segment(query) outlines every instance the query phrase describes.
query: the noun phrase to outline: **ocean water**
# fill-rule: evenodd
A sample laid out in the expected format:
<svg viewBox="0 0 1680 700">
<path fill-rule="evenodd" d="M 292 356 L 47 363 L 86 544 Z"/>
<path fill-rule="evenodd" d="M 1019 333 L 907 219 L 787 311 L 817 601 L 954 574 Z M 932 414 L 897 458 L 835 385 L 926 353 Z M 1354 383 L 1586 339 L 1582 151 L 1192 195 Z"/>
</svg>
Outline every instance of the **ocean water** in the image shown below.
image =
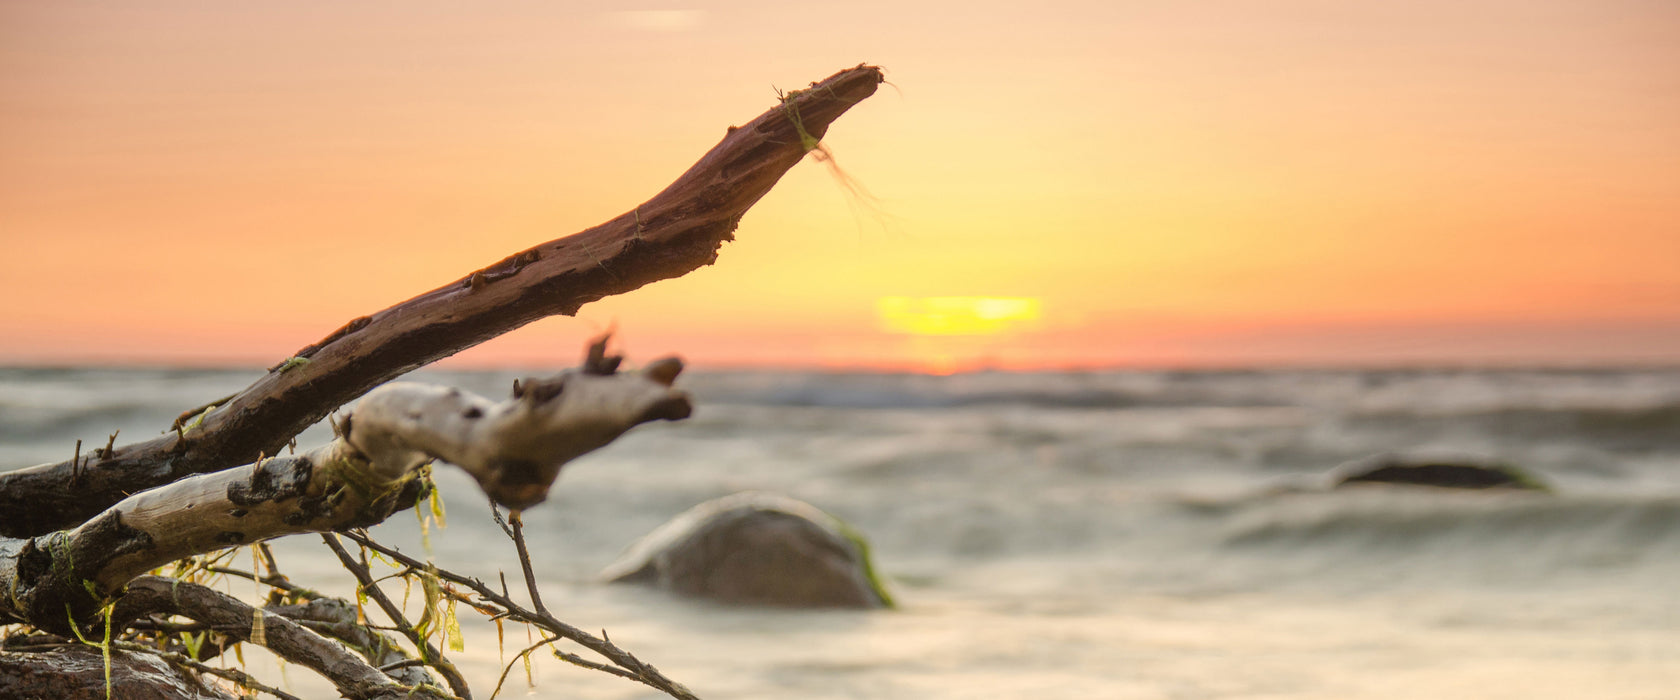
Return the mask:
<svg viewBox="0 0 1680 700">
<path fill-rule="evenodd" d="M 696 396 L 697 412 L 686 422 L 650 425 L 565 468 L 549 503 L 526 513 L 547 604 L 564 620 L 600 630 L 704 698 L 1680 698 L 1680 370 L 1444 370 L 981 373 L 951 376 L 774 372 L 693 372 L 678 381 Z M 595 575 L 636 538 L 696 503 L 745 489 L 795 496 L 844 518 L 870 537 L 900 609 L 872 612 L 743 609 L 674 599 L 656 591 L 599 584 Z M 122 441 L 154 435 L 179 412 L 245 386 L 255 372 L 110 369 L 0 369 L 0 469 L 67 458 L 77 437 L 92 446 L 119 428 Z M 1327 490 L 1328 474 L 1337 464 L 1384 452 L 1496 458 L 1520 465 L 1554 485 L 1555 493 L 1493 493 L 1386 487 Z M 489 580 L 518 566 L 471 480 L 444 468 L 448 526 L 429 535 L 438 564 Z M 517 664 L 502 695 L 580 698 L 659 698 L 631 682 L 539 658 L 532 689 Z M 312 535 L 276 542 L 283 571 L 308 584 L 347 595 L 350 581 Z M 503 667 L 493 625 L 467 620 L 467 650 L 454 656 L 483 699 Z M 499 397 L 521 373 L 425 371 L 414 377 Z M 414 516 L 400 512 L 374 533 L 413 552 L 421 552 Z M 296 668 L 276 672 L 298 693 L 332 695 Z M 524 646 L 525 631 L 509 627 L 506 655 Z M 328 438 L 319 426 L 299 439 L 310 446 Z M 244 581 L 227 584 L 239 595 L 256 592 Z"/>
</svg>

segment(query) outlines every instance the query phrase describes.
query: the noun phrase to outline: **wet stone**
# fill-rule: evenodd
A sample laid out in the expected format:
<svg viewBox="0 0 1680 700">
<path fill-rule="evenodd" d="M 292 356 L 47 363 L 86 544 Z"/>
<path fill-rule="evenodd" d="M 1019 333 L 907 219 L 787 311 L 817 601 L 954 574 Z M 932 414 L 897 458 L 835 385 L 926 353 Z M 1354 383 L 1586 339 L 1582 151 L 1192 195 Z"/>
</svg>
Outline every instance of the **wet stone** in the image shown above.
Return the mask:
<svg viewBox="0 0 1680 700">
<path fill-rule="evenodd" d="M 892 601 L 874 574 L 863 538 L 839 520 L 802 501 L 765 493 L 741 493 L 698 505 L 645 536 L 602 573 L 611 582 L 648 584 L 680 595 L 731 604 L 787 607 L 874 608 L 890 607 Z"/>
</svg>

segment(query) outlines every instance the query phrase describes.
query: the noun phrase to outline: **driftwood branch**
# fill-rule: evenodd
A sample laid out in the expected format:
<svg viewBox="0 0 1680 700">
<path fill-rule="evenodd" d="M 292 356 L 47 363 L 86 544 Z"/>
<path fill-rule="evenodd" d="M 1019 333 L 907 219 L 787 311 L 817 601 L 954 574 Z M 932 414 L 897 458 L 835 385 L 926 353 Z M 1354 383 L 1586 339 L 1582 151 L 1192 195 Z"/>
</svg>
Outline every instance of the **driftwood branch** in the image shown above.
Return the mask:
<svg viewBox="0 0 1680 700">
<path fill-rule="evenodd" d="M 544 500 L 563 463 L 609 442 L 628 429 L 647 421 L 687 417 L 690 407 L 687 395 L 671 386 L 681 366 L 674 358 L 652 363 L 641 371 L 607 374 L 593 362 L 550 378 L 522 382 L 508 401 L 498 402 L 455 390 L 409 383 L 390 384 L 362 399 L 343 420 L 340 435 L 330 444 L 293 456 L 263 460 L 245 467 L 192 477 L 127 498 L 77 528 L 26 540 L 0 540 L 0 622 L 14 619 L 62 635 L 91 629 L 104 599 L 119 593 L 128 580 L 183 557 L 290 534 L 343 530 L 375 524 L 418 496 L 416 473 L 433 459 L 448 460 L 473 475 L 495 503 L 521 509 Z"/>
<path fill-rule="evenodd" d="M 163 577 L 145 576 L 132 581 L 113 613 L 116 617 L 131 619 L 141 614 L 162 613 L 178 615 L 207 624 L 219 632 L 244 641 L 252 641 L 254 618 L 263 615 L 263 645 L 285 660 L 313 670 L 331 681 L 344 697 L 360 699 L 433 698 L 443 700 L 452 697 L 448 692 L 426 686 L 409 687 L 400 684 L 347 649 L 281 616 L 262 612 L 228 595 L 201 585 Z"/>
<path fill-rule="evenodd" d="M 465 587 L 479 596 L 481 602 L 496 606 L 509 617 L 535 625 L 555 637 L 571 641 L 607 659 L 621 671 L 562 652 L 556 654 L 564 660 L 584 667 L 605 671 L 640 682 L 681 700 L 698 700 L 696 696 L 684 686 L 667 677 L 655 667 L 616 645 L 604 636 L 598 637 L 543 612 L 527 609 L 502 592 L 498 592 L 477 579 L 440 569 L 436 572 L 440 579 Z M 407 566 L 424 567 L 425 563 L 356 533 L 346 533 L 345 537 Z"/>
<path fill-rule="evenodd" d="M 279 571 L 270 547 L 264 542 L 255 547 L 269 573 L 265 575 L 218 565 L 203 566 L 205 573 L 237 576 L 272 588 L 265 612 L 285 617 L 312 631 L 342 643 L 401 684 L 411 686 L 424 684 L 441 685 L 428 671 L 425 662 L 415 659 L 390 637 L 362 623 L 359 619 L 357 608 L 346 600 L 325 596 L 318 592 L 295 585 Z M 202 623 L 173 624 L 142 620 L 129 625 L 129 629 L 162 631 L 201 627 Z M 225 641 L 207 641 L 200 644 L 197 661 L 222 653 Z"/>
<path fill-rule="evenodd" d="M 244 689 L 264 693 L 283 700 L 303 700 L 298 697 L 279 689 L 262 683 L 253 677 L 238 669 L 215 667 L 177 653 L 162 652 L 139 644 L 118 641 L 113 644 L 116 650 L 139 655 L 155 655 L 166 663 L 199 674 L 220 677 L 233 682 Z"/>
<path fill-rule="evenodd" d="M 386 595 L 373 578 L 365 562 L 356 562 L 332 534 L 323 534 L 322 538 L 340 560 L 347 570 L 351 571 L 357 579 L 359 590 L 372 598 L 385 614 L 407 637 L 421 655 L 424 662 L 436 669 L 443 675 L 455 694 L 467 700 L 471 698 L 470 689 L 456 667 L 444 657 L 440 650 L 433 646 L 405 616 L 399 606 Z"/>
<path fill-rule="evenodd" d="M 300 604 L 264 607 L 266 612 L 288 618 L 314 632 L 341 642 L 398 682 L 406 685 L 437 684 L 425 669 L 424 662 L 412 658 L 395 642 L 386 636 L 358 622 L 355 607 L 342 600 L 322 597 Z"/>
<path fill-rule="evenodd" d="M 835 119 L 875 91 L 883 76 L 878 68 L 861 65 L 789 94 L 777 105 L 741 127 L 731 127 L 723 140 L 663 191 L 637 207 L 593 228 L 527 249 L 383 311 L 358 318 L 280 362 L 248 388 L 205 410 L 161 438 L 77 455 L 72 460 L 0 474 L 0 536 L 31 537 L 82 524 L 128 496 L 193 475 L 214 472 L 277 453 L 292 437 L 337 408 L 385 381 L 546 316 L 574 314 L 583 304 L 689 272 L 714 261 L 722 243 L 731 239 L 741 216 L 814 146 Z"/>
</svg>

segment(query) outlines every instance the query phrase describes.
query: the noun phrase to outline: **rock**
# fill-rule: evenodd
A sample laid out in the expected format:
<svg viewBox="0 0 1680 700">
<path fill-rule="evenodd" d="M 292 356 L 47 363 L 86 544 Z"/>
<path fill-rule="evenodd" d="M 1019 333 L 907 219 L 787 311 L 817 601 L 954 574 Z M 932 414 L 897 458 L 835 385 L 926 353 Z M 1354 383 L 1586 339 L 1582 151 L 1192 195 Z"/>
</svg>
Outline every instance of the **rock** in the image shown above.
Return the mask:
<svg viewBox="0 0 1680 700">
<path fill-rule="evenodd" d="M 845 523 L 804 502 L 773 494 L 745 492 L 702 503 L 666 523 L 633 545 L 602 573 L 608 581 L 651 584 L 678 594 L 732 604 L 791 607 L 883 608 L 893 604 L 873 569 L 866 540 Z"/>
<path fill-rule="evenodd" d="M 1464 489 L 1513 489 L 1543 491 L 1551 490 L 1546 484 L 1532 475 L 1514 466 L 1501 462 L 1472 459 L 1445 459 L 1391 454 L 1377 456 L 1344 464 L 1335 470 L 1334 486 L 1338 488 L 1357 484 L 1380 483 Z"/>
</svg>

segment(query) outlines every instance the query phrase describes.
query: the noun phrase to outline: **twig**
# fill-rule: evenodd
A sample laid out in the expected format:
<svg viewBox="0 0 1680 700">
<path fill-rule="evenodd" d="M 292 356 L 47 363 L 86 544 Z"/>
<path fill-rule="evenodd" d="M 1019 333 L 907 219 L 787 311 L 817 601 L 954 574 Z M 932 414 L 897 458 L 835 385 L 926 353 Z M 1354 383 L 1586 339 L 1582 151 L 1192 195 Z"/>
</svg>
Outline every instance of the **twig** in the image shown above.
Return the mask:
<svg viewBox="0 0 1680 700">
<path fill-rule="evenodd" d="M 354 559 L 332 533 L 322 533 L 321 538 L 358 581 L 362 590 L 379 605 L 386 615 L 415 646 L 430 666 L 442 674 L 454 694 L 467 700 L 471 699 L 470 689 L 458 670 L 442 656 L 442 652 L 422 637 L 394 603 L 373 580 L 367 565 Z M 345 534 L 354 541 L 362 542 L 363 538 L 353 534 Z M 424 563 L 412 564 L 424 567 Z"/>
<path fill-rule="evenodd" d="M 640 680 L 635 674 L 617 667 L 594 662 L 571 653 L 556 649 L 552 651 L 557 658 L 577 666 L 602 672 L 632 680 Z"/>
<path fill-rule="evenodd" d="M 537 584 L 527 546 L 523 533 L 523 525 L 521 511 L 517 510 L 511 510 L 508 519 L 511 526 L 511 534 L 516 547 L 527 585 L 528 591 L 533 605 L 539 613 L 546 615 L 550 614 L 540 598 Z"/>
<path fill-rule="evenodd" d="M 278 566 L 268 542 L 264 541 L 257 544 L 257 548 L 262 557 L 264 563 L 270 573 L 270 578 L 276 578 L 280 581 L 286 581 L 286 577 L 279 571 Z"/>
<path fill-rule="evenodd" d="M 506 678 L 511 671 L 514 663 L 527 658 L 530 653 L 542 646 L 558 640 L 562 638 L 558 636 L 550 636 L 529 646 L 520 652 L 515 656 L 513 661 L 509 661 L 505 666 L 491 695 L 490 700 L 494 699 L 504 685 Z"/>
<path fill-rule="evenodd" d="M 500 529 L 511 539 L 515 537 L 513 531 L 501 514 L 500 509 L 494 501 L 490 501 L 490 506 L 493 518 Z M 519 382 L 516 378 L 515 383 L 515 395 L 519 394 Z"/>
<path fill-rule="evenodd" d="M 343 643 L 400 684 L 413 686 L 423 684 L 441 687 L 442 683 L 428 673 L 423 661 L 415 660 L 397 642 L 381 632 L 387 631 L 400 632 L 399 628 L 382 626 L 357 620 L 356 606 L 349 602 L 335 598 L 322 597 L 302 604 L 282 605 L 271 605 L 265 608 L 269 613 L 285 617 L 310 630 Z"/>
<path fill-rule="evenodd" d="M 310 669 L 333 682 L 340 694 L 346 697 L 387 700 L 417 697 L 433 698 L 454 697 L 442 688 L 398 683 L 340 644 L 312 632 L 282 615 L 269 615 L 229 595 L 195 583 L 155 576 L 142 576 L 131 582 L 111 616 L 124 620 L 148 613 L 174 614 L 206 623 L 239 641 L 250 641 L 256 616 L 263 615 L 265 631 L 263 645 L 284 660 Z"/>
<path fill-rule="evenodd" d="M 471 589 L 483 598 L 505 609 L 511 616 L 539 626 L 553 634 L 576 643 L 604 657 L 630 674 L 626 676 L 681 700 L 698 700 L 697 696 L 680 684 L 668 678 L 651 665 L 644 662 L 606 639 L 600 638 L 548 615 L 523 608 L 505 594 L 499 594 L 479 580 L 442 569 L 436 569 L 436 574 L 441 578 Z M 347 538 L 402 563 L 414 566 L 424 566 L 426 564 L 357 533 L 343 533 Z"/>
<path fill-rule="evenodd" d="M 320 596 L 316 592 L 303 588 L 291 583 L 286 577 L 277 574 L 268 576 L 259 576 L 254 573 L 232 568 L 216 566 L 207 566 L 204 570 L 208 572 L 235 576 L 257 582 L 290 593 L 299 593 L 311 599 Z"/>
<path fill-rule="evenodd" d="M 276 688 L 263 684 L 248 674 L 236 669 L 211 666 L 177 653 L 160 651 L 144 645 L 128 642 L 116 641 L 115 646 L 130 652 L 154 654 L 167 662 L 187 668 L 199 673 L 209 674 L 225 678 L 247 689 L 265 693 L 284 700 L 303 700 L 298 697 Z"/>
</svg>

